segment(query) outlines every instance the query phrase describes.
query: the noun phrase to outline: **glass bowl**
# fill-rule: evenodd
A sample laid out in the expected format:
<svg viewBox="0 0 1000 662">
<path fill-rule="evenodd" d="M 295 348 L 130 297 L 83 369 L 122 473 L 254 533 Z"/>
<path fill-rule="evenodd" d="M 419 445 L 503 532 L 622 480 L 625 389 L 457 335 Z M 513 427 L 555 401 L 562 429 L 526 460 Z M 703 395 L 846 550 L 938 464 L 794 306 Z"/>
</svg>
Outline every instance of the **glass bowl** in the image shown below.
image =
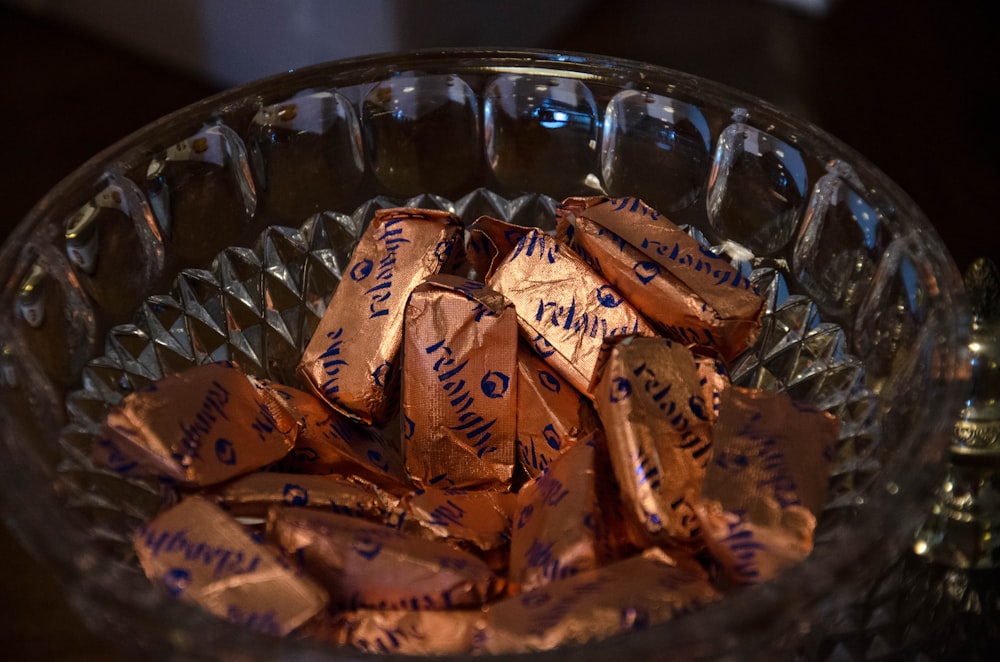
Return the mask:
<svg viewBox="0 0 1000 662">
<path fill-rule="evenodd" d="M 145 656 L 182 659 L 328 659 L 357 654 L 310 641 L 272 638 L 232 625 L 167 596 L 147 581 L 131 552 L 130 531 L 163 504 L 158 488 L 91 464 L 88 448 L 108 406 L 152 379 L 197 363 L 232 357 L 253 372 L 285 380 L 324 309 L 363 227 L 380 206 L 446 207 L 469 223 L 482 214 L 549 227 L 554 204 L 568 195 L 638 196 L 726 254 L 757 280 L 768 299 L 767 318 L 758 345 L 731 368 L 740 382 L 789 392 L 837 414 L 845 424 L 813 556 L 776 578 L 681 619 L 573 649 L 578 658 L 744 657 L 750 654 L 826 657 L 832 635 L 852 626 L 866 587 L 910 539 L 931 494 L 952 421 L 967 391 L 963 372 L 969 317 L 955 265 L 919 208 L 874 166 L 826 133 L 746 94 L 673 70 L 598 56 L 533 51 L 447 50 L 352 59 L 294 71 L 220 93 L 151 124 L 97 155 L 53 189 L 8 238 L 0 259 L 0 415 L 5 456 L 0 468 L 6 519 L 25 544 L 50 563 L 66 586 L 67 599 L 92 629 Z"/>
</svg>

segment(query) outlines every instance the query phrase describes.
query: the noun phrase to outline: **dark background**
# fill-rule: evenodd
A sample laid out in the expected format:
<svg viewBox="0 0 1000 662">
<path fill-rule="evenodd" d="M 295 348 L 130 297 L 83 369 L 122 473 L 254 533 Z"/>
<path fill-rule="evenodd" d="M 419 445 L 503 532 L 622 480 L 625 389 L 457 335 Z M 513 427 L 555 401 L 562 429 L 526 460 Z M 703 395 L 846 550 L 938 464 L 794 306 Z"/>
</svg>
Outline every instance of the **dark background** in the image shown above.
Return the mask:
<svg viewBox="0 0 1000 662">
<path fill-rule="evenodd" d="M 986 1 L 880 0 L 842 0 L 824 17 L 811 16 L 770 3 L 754 0 L 596 0 L 539 46 L 637 59 L 707 77 L 753 93 L 815 123 L 857 150 L 895 180 L 929 216 L 962 271 L 978 255 L 1000 260 L 1000 235 L 995 204 L 1000 186 L 1000 131 L 997 127 L 996 22 Z M 219 85 L 160 65 L 78 30 L 0 5 L 0 241 L 48 189 L 98 151 L 156 118 L 219 90 Z M 14 660 L 115 660 L 113 648 L 86 632 L 64 602 L 52 576 L 0 527 L 0 658 Z"/>
</svg>

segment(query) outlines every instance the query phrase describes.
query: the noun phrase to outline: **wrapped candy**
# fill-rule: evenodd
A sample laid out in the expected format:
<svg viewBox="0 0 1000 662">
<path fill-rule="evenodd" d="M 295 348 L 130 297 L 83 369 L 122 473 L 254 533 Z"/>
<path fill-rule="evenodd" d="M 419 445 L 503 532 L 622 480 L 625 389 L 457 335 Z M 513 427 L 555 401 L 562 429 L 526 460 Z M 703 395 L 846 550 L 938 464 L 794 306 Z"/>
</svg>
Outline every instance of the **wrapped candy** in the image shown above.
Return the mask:
<svg viewBox="0 0 1000 662">
<path fill-rule="evenodd" d="M 94 451 L 95 460 L 128 475 L 157 476 L 190 485 L 211 485 L 249 472 L 279 460 L 291 450 L 299 430 L 296 419 L 273 394 L 256 388 L 235 363 L 225 362 L 199 366 L 159 380 L 146 389 L 129 394 L 107 415 Z"/>
<path fill-rule="evenodd" d="M 580 644 L 669 620 L 719 599 L 721 595 L 710 583 L 706 572 L 694 562 L 683 557 L 672 557 L 656 547 L 642 554 L 595 569 L 582 572 L 571 577 L 489 605 L 487 622 L 478 650 L 490 654 L 510 654 L 552 650 L 559 646 Z"/>
<path fill-rule="evenodd" d="M 291 568 L 274 549 L 255 540 L 243 527 L 217 506 L 200 496 L 193 496 L 185 499 L 138 529 L 134 537 L 135 550 L 148 577 L 180 599 L 196 603 L 220 617 L 271 634 L 284 635 L 298 627 L 322 611 L 329 600 L 327 592 L 312 580 Z"/>
<path fill-rule="evenodd" d="M 723 394 L 714 437 L 714 455 L 706 470 L 702 503 L 698 509 L 698 516 L 708 548 L 722 566 L 729 580 L 738 584 L 755 583 L 769 579 L 782 569 L 806 557 L 811 551 L 816 519 L 825 500 L 835 443 L 839 435 L 840 423 L 834 416 L 794 402 L 786 394 L 730 386 Z"/>
<path fill-rule="evenodd" d="M 517 439 L 517 451 L 518 461 L 526 476 L 532 478 L 541 475 L 554 460 L 574 445 L 580 437 L 598 426 L 597 417 L 589 401 L 557 373 L 533 351 L 522 343 L 517 350 L 518 376 Z"/>
<path fill-rule="evenodd" d="M 501 295 L 479 283 L 454 276 L 442 275 L 427 279 L 413 290 L 406 311 L 403 363 L 402 420 L 402 448 L 407 473 L 417 486 L 506 489 L 510 484 L 515 462 L 517 387 L 517 320 L 512 305 Z"/>
<path fill-rule="evenodd" d="M 490 286 L 505 295 L 515 306 L 521 333 L 531 347 L 565 379 L 581 392 L 590 396 L 604 339 L 612 336 L 635 334 L 654 336 L 654 331 L 636 310 L 606 281 L 598 275 L 574 252 L 553 238 L 536 229 L 530 229 L 499 263 L 489 281 Z"/>
<path fill-rule="evenodd" d="M 305 569 L 330 591 L 331 607 L 342 610 L 368 609 L 438 609 L 479 606 L 499 591 L 499 580 L 484 562 L 473 554 L 455 548 L 443 541 L 431 540 L 380 524 L 308 508 L 279 507 L 272 508 L 268 522 L 267 535 L 287 553 L 300 559 Z"/>
<path fill-rule="evenodd" d="M 572 235 L 571 245 L 663 333 L 683 343 L 717 349 L 728 361 L 749 348 L 758 334 L 764 303 L 749 280 L 723 259 L 704 247 L 665 217 L 635 198 L 590 197 L 565 199 L 557 212 L 561 237 Z"/>
<path fill-rule="evenodd" d="M 595 396 L 595 405 L 607 435 L 611 462 L 620 488 L 633 541 L 643 547 L 653 544 L 670 545 L 697 544 L 699 529 L 694 506 L 698 501 L 712 446 L 710 406 L 705 401 L 693 355 L 684 345 L 662 338 L 654 339 L 632 336 L 611 345 Z"/>
<path fill-rule="evenodd" d="M 402 208 L 380 210 L 362 237 L 319 325 L 304 352 L 299 369 L 319 395 L 333 407 L 366 423 L 384 423 L 390 415 L 390 406 L 398 380 L 397 360 L 402 339 L 403 315 L 410 291 L 427 277 L 443 270 L 455 257 L 463 228 L 458 218 L 447 212 Z"/>
</svg>

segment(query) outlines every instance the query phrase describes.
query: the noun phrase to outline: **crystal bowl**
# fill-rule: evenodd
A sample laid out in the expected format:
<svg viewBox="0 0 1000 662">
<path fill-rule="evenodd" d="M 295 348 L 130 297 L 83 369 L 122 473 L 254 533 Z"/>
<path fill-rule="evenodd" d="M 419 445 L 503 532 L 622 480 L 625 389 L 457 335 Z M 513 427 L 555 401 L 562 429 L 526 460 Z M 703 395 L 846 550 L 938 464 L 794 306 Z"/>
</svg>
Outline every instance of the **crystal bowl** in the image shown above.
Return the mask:
<svg viewBox="0 0 1000 662">
<path fill-rule="evenodd" d="M 125 393 L 190 365 L 231 357 L 256 373 L 291 379 L 290 370 L 324 309 L 360 232 L 378 208 L 401 205 L 446 208 L 468 222 L 483 214 L 547 228 L 556 202 L 570 195 L 637 195 L 727 255 L 757 280 L 769 303 L 758 345 L 732 367 L 740 382 L 789 392 L 839 416 L 844 425 L 814 554 L 776 578 L 681 619 L 572 650 L 581 660 L 626 654 L 634 659 L 657 658 L 667 651 L 679 658 L 774 656 L 827 657 L 849 614 L 865 609 L 864 589 L 910 539 L 931 493 L 952 418 L 967 391 L 963 370 L 969 318 L 955 266 L 920 209 L 873 165 L 828 134 L 746 94 L 673 70 L 598 56 L 533 51 L 447 50 L 352 59 L 298 70 L 223 92 L 152 123 L 96 156 L 53 189 L 8 238 L 0 259 L 0 418 L 5 456 L 0 468 L 5 517 L 24 543 L 56 569 L 70 602 L 90 628 L 142 655 L 170 659 L 328 659 L 357 654 L 315 642 L 272 638 L 232 625 L 167 596 L 148 582 L 131 552 L 130 532 L 163 503 L 157 487 L 92 465 L 88 448 L 104 414 Z"/>
</svg>

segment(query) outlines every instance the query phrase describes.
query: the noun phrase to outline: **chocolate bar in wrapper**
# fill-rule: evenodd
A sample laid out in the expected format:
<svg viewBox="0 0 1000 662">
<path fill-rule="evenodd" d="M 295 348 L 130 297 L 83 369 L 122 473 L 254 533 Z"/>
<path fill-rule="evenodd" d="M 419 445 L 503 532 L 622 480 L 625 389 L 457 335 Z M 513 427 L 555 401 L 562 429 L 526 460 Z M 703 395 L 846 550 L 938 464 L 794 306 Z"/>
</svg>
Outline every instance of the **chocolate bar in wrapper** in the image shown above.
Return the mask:
<svg viewBox="0 0 1000 662">
<path fill-rule="evenodd" d="M 571 249 L 537 229 L 530 229 L 510 253 L 503 257 L 489 281 L 490 285 L 514 303 L 522 336 L 534 350 L 580 392 L 590 396 L 604 339 L 613 336 L 635 334 L 654 336 L 655 332 L 634 308 L 605 280 L 598 275 Z"/>
<path fill-rule="evenodd" d="M 450 275 L 441 275 L 427 279 L 413 290 L 406 310 L 403 359 L 402 422 L 402 449 L 407 472 L 416 486 L 506 489 L 511 482 L 515 460 L 517 385 L 516 353 L 518 336 L 517 320 L 513 306 L 501 295 L 477 282 Z"/>
<path fill-rule="evenodd" d="M 713 457 L 706 471 L 703 494 L 705 502 L 698 514 L 708 548 L 722 565 L 731 581 L 742 584 L 766 581 L 783 568 L 802 559 L 811 552 L 815 518 L 821 511 L 825 500 L 835 444 L 839 434 L 839 422 L 833 415 L 796 403 L 785 394 L 730 386 L 723 394 L 719 417 L 715 424 Z"/>
<path fill-rule="evenodd" d="M 744 508 L 740 501 L 746 495 L 760 495 L 782 507 L 800 505 L 818 516 L 826 502 L 828 483 L 841 422 L 833 415 L 794 401 L 787 394 L 733 386 L 722 393 L 720 415 L 715 425 L 713 457 L 705 477 L 704 493 L 707 497 L 719 500 L 726 509 Z"/>
<path fill-rule="evenodd" d="M 466 610 L 454 609 L 442 611 L 363 610 L 339 613 L 315 627 L 310 626 L 309 636 L 338 645 L 349 645 L 365 652 L 379 654 L 428 655 L 459 655 L 471 653 L 480 633 L 485 626 L 486 617 L 482 609 Z"/>
<path fill-rule="evenodd" d="M 509 581 L 512 592 L 528 591 L 599 566 L 601 540 L 606 536 L 600 511 L 595 462 L 598 452 L 593 433 L 589 438 L 582 440 L 556 459 L 545 473 L 523 486 L 517 496 L 518 509 L 511 538 Z"/>
<path fill-rule="evenodd" d="M 254 386 L 236 364 L 226 362 L 199 366 L 159 380 L 143 390 L 130 393 L 108 414 L 94 449 L 95 460 L 128 475 L 157 476 L 192 485 L 212 485 L 252 471 L 281 459 L 292 447 L 298 433 L 297 422 L 278 399 Z"/>
<path fill-rule="evenodd" d="M 509 654 L 552 650 L 559 646 L 576 645 L 664 622 L 718 600 L 721 596 L 708 580 L 707 573 L 693 561 L 669 556 L 659 548 L 651 548 L 642 554 L 595 569 L 492 604 L 488 607 L 487 622 L 478 651 L 493 654 Z"/>
<path fill-rule="evenodd" d="M 498 579 L 482 560 L 443 541 L 431 540 L 393 528 L 347 516 L 304 508 L 279 507 L 271 508 L 268 524 L 268 536 L 289 554 L 300 558 L 306 571 L 329 589 L 332 608 L 343 610 L 370 609 L 405 609 L 414 610 L 480 606 L 499 590 Z"/>
<path fill-rule="evenodd" d="M 327 592 L 310 579 L 293 570 L 275 550 L 253 539 L 243 527 L 217 506 L 198 495 L 187 498 L 138 529 L 134 537 L 136 553 L 148 577 L 180 599 L 196 603 L 211 612 L 233 622 L 275 635 L 283 635 L 300 626 L 324 609 L 328 600 Z"/>
<path fill-rule="evenodd" d="M 407 515 L 407 530 L 417 530 L 427 537 L 460 541 L 484 551 L 502 549 L 509 544 L 512 519 L 516 509 L 517 497 L 513 493 L 499 490 L 469 490 L 425 488 L 414 492 L 402 499 L 400 507 Z"/>
<path fill-rule="evenodd" d="M 562 234 L 569 234 L 566 225 L 572 225 L 572 245 L 590 258 L 591 263 L 645 315 L 669 336 L 687 344 L 717 348 L 728 361 L 751 347 L 759 331 L 759 320 L 764 304 L 752 284 L 723 258 L 716 255 L 663 216 L 637 198 L 567 198 L 557 211 Z"/>
<path fill-rule="evenodd" d="M 518 373 L 517 442 L 518 462 L 528 477 L 533 478 L 542 474 L 553 460 L 572 446 L 580 436 L 598 427 L 598 421 L 589 400 L 584 397 L 534 352 L 521 343 L 517 350 Z"/>
<path fill-rule="evenodd" d="M 374 483 L 381 489 L 398 497 L 408 493 L 412 489 L 409 485 L 402 459 L 396 447 L 382 436 L 376 429 L 359 424 L 331 408 L 313 394 L 282 385 L 269 384 L 269 388 L 299 420 L 300 430 L 293 449 L 274 468 L 281 472 L 312 474 L 338 474 L 342 476 L 355 476 Z"/>
<path fill-rule="evenodd" d="M 265 520 L 272 504 L 325 509 L 340 514 L 368 519 L 399 527 L 405 518 L 405 513 L 399 509 L 399 499 L 388 494 L 371 483 L 359 478 L 334 475 L 289 474 L 272 472 L 256 472 L 237 479 L 220 487 L 212 493 L 213 498 L 234 517 Z"/>
<path fill-rule="evenodd" d="M 411 209 L 387 209 L 378 211 L 359 243 L 324 316 L 305 350 L 299 369 L 320 396 L 338 410 L 368 423 L 382 424 L 387 420 L 394 387 L 398 384 L 398 355 L 402 339 L 404 310 L 410 291 L 428 276 L 441 272 L 457 253 L 456 244 L 461 240 L 462 226 L 458 218 L 447 212 Z"/>
<path fill-rule="evenodd" d="M 607 435 L 609 452 L 636 544 L 644 547 L 650 544 L 678 545 L 697 542 L 698 523 L 694 508 L 699 496 L 712 446 L 710 406 L 704 399 L 698 373 L 690 350 L 676 341 L 632 336 L 612 344 L 596 392 L 595 405 Z"/>
</svg>

